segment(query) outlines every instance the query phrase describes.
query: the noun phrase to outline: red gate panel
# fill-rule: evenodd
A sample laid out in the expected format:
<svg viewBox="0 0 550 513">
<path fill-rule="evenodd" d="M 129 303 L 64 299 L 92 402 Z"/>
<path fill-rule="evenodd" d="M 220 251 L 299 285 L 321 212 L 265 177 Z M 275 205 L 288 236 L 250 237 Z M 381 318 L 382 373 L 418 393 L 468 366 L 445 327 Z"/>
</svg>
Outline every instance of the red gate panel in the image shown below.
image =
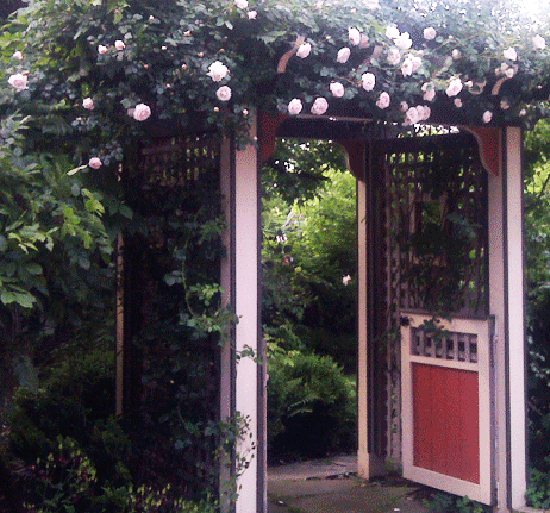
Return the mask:
<svg viewBox="0 0 550 513">
<path fill-rule="evenodd" d="M 479 443 L 479 382 L 477 373 L 423 364 L 412 363 L 413 416 L 413 465 L 478 484 L 480 480 Z"/>
<path fill-rule="evenodd" d="M 492 500 L 493 484 L 492 478 L 493 464 L 492 460 L 491 417 L 490 320 L 468 319 L 457 319 L 442 322 L 441 329 L 436 332 L 423 328 L 423 323 L 432 318 L 417 314 L 408 314 L 401 328 L 402 402 L 403 421 L 402 438 L 404 475 L 409 479 L 459 495 L 467 495 L 470 499 L 490 504 Z"/>
</svg>

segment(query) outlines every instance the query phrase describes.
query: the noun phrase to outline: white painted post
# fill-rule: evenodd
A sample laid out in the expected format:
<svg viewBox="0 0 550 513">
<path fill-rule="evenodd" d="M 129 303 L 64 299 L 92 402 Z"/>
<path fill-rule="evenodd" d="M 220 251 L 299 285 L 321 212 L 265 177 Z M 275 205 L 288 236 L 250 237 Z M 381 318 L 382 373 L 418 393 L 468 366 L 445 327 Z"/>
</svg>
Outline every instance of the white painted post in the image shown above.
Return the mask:
<svg viewBox="0 0 550 513">
<path fill-rule="evenodd" d="M 357 280 L 358 284 L 358 374 L 357 378 L 358 398 L 358 471 L 360 476 L 367 479 L 370 477 L 369 439 L 368 390 L 368 335 L 367 312 L 368 305 L 367 288 L 367 238 L 366 205 L 366 189 L 365 178 L 361 177 L 357 183 L 357 212 L 358 246 Z"/>
<path fill-rule="evenodd" d="M 259 348 L 258 342 L 259 304 L 258 292 L 261 246 L 259 228 L 259 207 L 257 153 L 255 146 L 249 145 L 243 150 L 236 150 L 235 168 L 236 227 L 235 231 L 236 249 L 236 310 L 239 320 L 236 330 L 236 352 L 249 348 L 256 353 Z M 237 504 L 237 513 L 253 513 L 257 511 L 258 413 L 262 413 L 258 408 L 258 365 L 250 356 L 239 360 L 237 365 L 236 388 L 236 410 L 249 421 L 249 435 L 242 439 L 238 447 L 238 455 L 246 457 L 249 465 L 239 480 L 239 496 Z M 252 137 L 257 134 L 254 126 Z"/>
<path fill-rule="evenodd" d="M 241 358 L 234 366 L 231 351 L 241 352 L 248 348 L 256 354 L 261 353 L 259 278 L 261 257 L 261 225 L 257 157 L 256 147 L 252 144 L 241 150 L 234 148 L 230 141 L 225 141 L 222 147 L 221 163 L 222 185 L 228 229 L 225 240 L 228 255 L 222 265 L 222 285 L 226 291 L 224 300 L 233 303 L 239 321 L 234 331 L 231 347 L 226 348 L 222 356 L 222 390 L 221 413 L 223 419 L 237 412 L 248 422 L 248 430 L 237 446 L 238 457 L 246 458 L 246 468 L 238 480 L 238 497 L 236 507 L 236 513 L 260 513 L 266 501 L 261 473 L 265 471 L 264 458 L 259 458 L 258 443 L 262 438 L 257 431 L 264 425 L 257 417 L 263 414 L 261 389 L 264 385 L 263 370 L 252 357 Z M 251 137 L 256 136 L 256 127 L 254 122 Z"/>
<path fill-rule="evenodd" d="M 505 173 L 506 185 L 505 205 L 506 239 L 506 306 L 508 361 L 509 399 L 509 445 L 511 508 L 516 509 L 525 506 L 526 476 L 526 458 L 525 365 L 524 277 L 523 231 L 523 180 L 521 156 L 523 143 L 521 129 L 517 127 L 507 127 L 505 134 L 506 169 Z"/>
<path fill-rule="evenodd" d="M 494 351 L 496 464 L 495 484 L 497 488 L 498 512 L 505 512 L 523 507 L 525 503 L 526 480 L 525 379 L 524 291 L 523 234 L 523 207 L 522 203 L 523 185 L 521 164 L 522 146 L 521 128 L 507 126 L 502 132 L 503 161 L 502 172 L 499 176 L 489 175 L 489 268 L 490 312 L 495 316 L 496 326 L 495 347 Z"/>
<path fill-rule="evenodd" d="M 497 512 L 502 513 L 506 512 L 508 479 L 507 470 L 506 441 L 507 435 L 506 420 L 507 416 L 506 403 L 507 388 L 506 383 L 506 357 L 504 337 L 505 302 L 504 281 L 505 271 L 504 246 L 503 205 L 503 174 L 501 170 L 500 175 L 488 174 L 488 214 L 489 286 L 489 311 L 495 318 L 494 357 L 494 372 L 495 417 L 494 422 L 495 444 L 495 474 L 494 478 L 496 491 Z"/>
</svg>

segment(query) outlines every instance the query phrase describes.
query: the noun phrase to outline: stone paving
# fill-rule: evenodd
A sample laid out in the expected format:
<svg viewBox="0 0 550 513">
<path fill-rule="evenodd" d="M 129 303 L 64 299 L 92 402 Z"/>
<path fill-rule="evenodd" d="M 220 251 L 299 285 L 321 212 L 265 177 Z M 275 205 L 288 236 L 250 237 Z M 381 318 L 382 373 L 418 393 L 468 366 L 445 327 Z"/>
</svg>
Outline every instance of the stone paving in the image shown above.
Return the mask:
<svg viewBox="0 0 550 513">
<path fill-rule="evenodd" d="M 400 481 L 391 487 L 380 481 L 369 482 L 357 477 L 357 460 L 355 456 L 340 456 L 338 457 L 279 466 L 268 469 L 268 490 L 270 501 L 269 513 L 430 513 L 428 509 L 414 499 L 415 488 L 413 484 Z"/>
</svg>

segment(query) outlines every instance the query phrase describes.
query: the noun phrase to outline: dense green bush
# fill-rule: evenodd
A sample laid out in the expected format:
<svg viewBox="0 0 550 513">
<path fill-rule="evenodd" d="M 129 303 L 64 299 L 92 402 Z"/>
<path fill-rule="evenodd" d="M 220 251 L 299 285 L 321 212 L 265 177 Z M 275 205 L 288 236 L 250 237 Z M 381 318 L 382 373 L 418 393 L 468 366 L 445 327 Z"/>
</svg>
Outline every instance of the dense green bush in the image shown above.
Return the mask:
<svg viewBox="0 0 550 513">
<path fill-rule="evenodd" d="M 227 450 L 232 451 L 232 444 L 241 433 L 230 425 L 220 425 L 205 416 L 204 400 L 212 383 L 212 356 L 209 351 L 183 353 L 176 340 L 177 330 L 173 330 L 172 339 L 166 338 L 170 351 L 160 344 L 147 354 L 147 362 L 152 368 L 144 374 L 148 399 L 144 400 L 142 409 L 131 419 L 114 418 L 114 352 L 101 347 L 69 357 L 50 369 L 40 388 L 33 389 L 20 387 L 15 395 L 14 409 L 0 454 L 4 469 L 8 469 L 26 502 L 37 506 L 27 511 L 92 513 L 161 512 L 209 513 L 213 508 L 216 486 L 216 456 L 220 440 L 229 440 Z M 174 351 L 188 364 L 174 365 Z"/>
<path fill-rule="evenodd" d="M 289 457 L 318 457 L 339 451 L 353 451 L 356 446 L 356 388 L 353 380 L 344 376 L 341 368 L 328 356 L 322 357 L 297 351 L 286 352 L 274 347 L 269 359 L 268 412 L 268 450 L 271 460 Z"/>
<path fill-rule="evenodd" d="M 550 473 L 542 472 L 532 468 L 529 478 L 530 483 L 526 495 L 527 503 L 534 508 L 547 509 L 550 507 Z"/>
<path fill-rule="evenodd" d="M 15 395 L 15 409 L 10 424 L 8 447 L 12 457 L 26 466 L 34 465 L 37 459 L 45 460 L 59 445 L 59 438 L 70 439 L 94 461 L 100 484 L 120 485 L 128 482 L 130 476 L 126 467 L 131 449 L 130 439 L 113 416 L 114 406 L 114 352 L 99 348 L 85 354 L 68 358 L 52 370 L 48 380 L 44 382 L 44 387 L 34 391 L 27 388 L 19 388 Z"/>
<path fill-rule="evenodd" d="M 318 354 L 331 356 L 349 375 L 356 372 L 356 315 L 357 293 L 356 284 L 357 250 L 356 205 L 356 179 L 346 170 L 342 150 L 339 146 L 326 141 L 310 141 L 290 140 L 277 147 L 275 166 L 266 166 L 263 171 L 264 200 L 263 205 L 263 320 L 265 333 L 282 348 L 301 350 L 305 348 Z M 290 179 L 293 185 L 290 193 L 284 188 Z"/>
</svg>

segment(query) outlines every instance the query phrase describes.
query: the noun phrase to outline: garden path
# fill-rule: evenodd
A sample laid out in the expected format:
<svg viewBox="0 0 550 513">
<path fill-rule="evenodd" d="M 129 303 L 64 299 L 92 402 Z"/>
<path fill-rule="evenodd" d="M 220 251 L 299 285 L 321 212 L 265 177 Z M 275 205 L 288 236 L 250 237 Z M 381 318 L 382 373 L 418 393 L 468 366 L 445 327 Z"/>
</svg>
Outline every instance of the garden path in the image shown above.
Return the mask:
<svg viewBox="0 0 550 513">
<path fill-rule="evenodd" d="M 357 456 L 338 456 L 338 457 L 322 459 L 273 467 L 268 469 L 269 513 L 414 513 L 429 513 L 428 509 L 414 498 L 419 486 L 401 479 L 368 482 L 357 477 Z"/>
</svg>

